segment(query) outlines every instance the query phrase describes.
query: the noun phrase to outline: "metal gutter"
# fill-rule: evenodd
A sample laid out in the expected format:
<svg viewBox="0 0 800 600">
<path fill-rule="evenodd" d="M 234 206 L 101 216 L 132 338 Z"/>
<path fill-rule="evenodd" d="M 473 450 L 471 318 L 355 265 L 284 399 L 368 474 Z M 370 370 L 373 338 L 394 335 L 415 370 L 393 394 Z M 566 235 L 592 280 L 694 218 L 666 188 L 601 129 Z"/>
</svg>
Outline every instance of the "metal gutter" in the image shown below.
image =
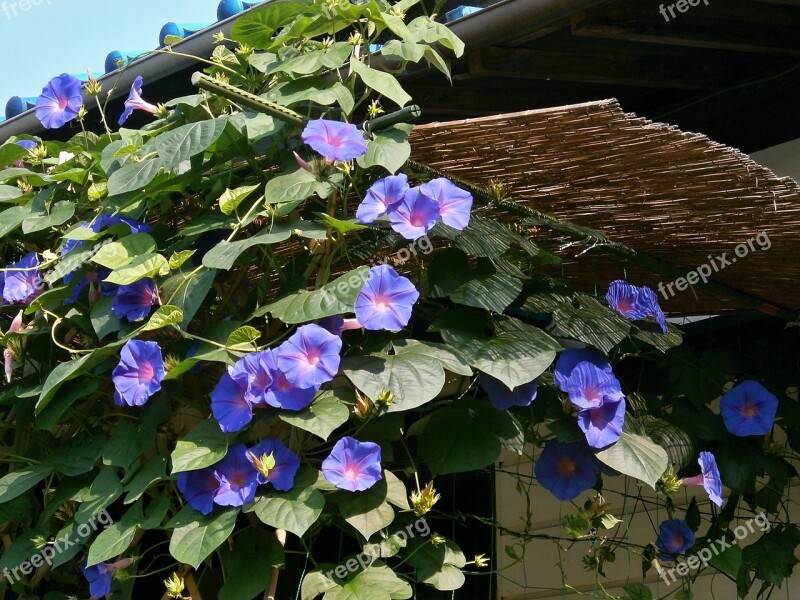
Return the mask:
<svg viewBox="0 0 800 600">
<path fill-rule="evenodd" d="M 518 39 L 566 18 L 575 12 L 605 3 L 608 0 L 504 0 L 448 24 L 452 31 L 462 39 L 469 50 Z M 122 71 L 113 72 L 98 79 L 106 89 L 112 89 L 109 99 L 113 100 L 126 95 L 136 76 L 141 75 L 146 81 L 164 79 L 190 66 L 190 59 L 165 53 L 152 53 L 135 60 Z M 257 7 L 252 5 L 243 12 L 223 20 L 175 45 L 176 50 L 186 54 L 204 57 L 209 55 L 213 46 L 213 35 L 221 30 L 227 37 L 236 18 Z M 0 124 L 0 144 L 12 136 L 40 134 L 43 129 L 32 109 Z M 84 97 L 87 108 L 95 102 L 85 93 Z"/>
</svg>

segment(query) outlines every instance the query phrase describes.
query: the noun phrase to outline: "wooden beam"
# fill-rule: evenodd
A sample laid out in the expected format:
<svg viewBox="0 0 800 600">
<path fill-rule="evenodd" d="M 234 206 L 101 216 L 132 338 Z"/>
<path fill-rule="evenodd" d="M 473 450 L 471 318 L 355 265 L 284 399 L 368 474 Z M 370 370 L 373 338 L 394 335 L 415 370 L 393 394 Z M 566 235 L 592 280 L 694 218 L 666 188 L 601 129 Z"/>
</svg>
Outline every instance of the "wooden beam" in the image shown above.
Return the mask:
<svg viewBox="0 0 800 600">
<path fill-rule="evenodd" d="M 666 20 L 659 10 L 663 5 L 669 17 L 669 6 L 676 6 L 677 0 L 666 0 L 661 4 L 642 3 L 638 0 L 613 1 L 593 9 L 572 15 L 572 34 L 579 36 L 701 48 L 707 48 L 746 52 L 767 52 L 800 55 L 800 10 L 784 5 L 765 3 L 756 4 L 753 0 L 730 0 L 691 7 L 684 13 L 673 10 L 675 17 Z"/>
<path fill-rule="evenodd" d="M 736 80 L 737 76 L 735 66 L 703 61 L 685 51 L 655 55 L 622 54 L 613 52 L 599 52 L 587 53 L 567 51 L 538 50 L 523 48 L 486 48 L 469 54 L 469 74 L 478 76 L 522 79 L 568 81 L 585 83 L 623 85 L 658 88 L 701 90 L 712 90 Z"/>
</svg>

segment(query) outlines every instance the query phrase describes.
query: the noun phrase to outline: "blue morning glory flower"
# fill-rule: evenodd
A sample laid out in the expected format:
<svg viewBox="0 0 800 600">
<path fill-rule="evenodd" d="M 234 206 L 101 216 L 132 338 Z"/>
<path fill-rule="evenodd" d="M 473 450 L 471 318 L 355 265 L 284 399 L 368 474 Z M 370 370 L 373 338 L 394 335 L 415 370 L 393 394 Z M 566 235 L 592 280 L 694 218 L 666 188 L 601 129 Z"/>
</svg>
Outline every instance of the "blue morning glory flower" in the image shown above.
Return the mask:
<svg viewBox="0 0 800 600">
<path fill-rule="evenodd" d="M 715 457 L 712 453 L 704 451 L 699 454 L 698 462 L 701 468 L 701 474 L 691 477 L 682 479 L 682 485 L 702 485 L 708 494 L 711 501 L 718 506 L 721 507 L 723 503 L 722 492 L 722 482 Z"/>
<path fill-rule="evenodd" d="M 50 80 L 36 101 L 35 114 L 45 128 L 50 129 L 56 129 L 62 127 L 65 123 L 74 119 L 78 116 L 80 108 L 83 106 L 82 87 L 80 80 L 71 75 L 65 73 Z"/>
<path fill-rule="evenodd" d="M 481 386 L 487 394 L 492 405 L 499 410 L 507 410 L 514 406 L 529 406 L 535 399 L 537 395 L 538 378 L 530 382 L 518 386 L 511 390 L 501 381 L 483 372 L 480 377 L 480 382 Z"/>
<path fill-rule="evenodd" d="M 158 107 L 144 100 L 141 95 L 143 84 L 143 78 L 137 75 L 130 89 L 129 95 L 124 104 L 125 109 L 118 122 L 121 127 L 135 110 L 142 110 L 152 114 L 157 113 Z"/>
<path fill-rule="evenodd" d="M 555 366 L 554 377 L 554 382 L 560 390 L 566 392 L 566 385 L 573 371 L 578 364 L 584 362 L 591 363 L 608 374 L 613 376 L 613 370 L 606 357 L 598 351 L 590 348 L 583 349 L 568 349 L 561 352 Z"/>
<path fill-rule="evenodd" d="M 7 266 L 10 270 L 5 272 L 2 292 L 2 296 L 7 302 L 16 303 L 28 303 L 40 293 L 42 284 L 39 269 L 38 271 L 39 262 L 36 252 L 31 252 L 20 260 Z"/>
<path fill-rule="evenodd" d="M 222 431 L 228 433 L 237 432 L 253 420 L 253 406 L 246 396 L 248 388 L 247 373 L 240 371 L 234 371 L 234 367 L 228 367 L 228 371 L 224 373 L 211 393 L 211 410 L 214 417 L 218 422 Z"/>
<path fill-rule="evenodd" d="M 407 175 L 403 174 L 392 176 L 387 176 L 375 182 L 368 190 L 356 213 L 356 217 L 360 223 L 368 224 L 385 215 L 392 206 L 403 199 L 405 193 L 409 188 Z"/>
<path fill-rule="evenodd" d="M 340 363 L 340 354 L 342 346 L 342 340 L 316 324 L 310 324 L 299 327 L 293 335 L 273 351 L 277 367 L 283 372 L 290 383 L 300 388 L 308 388 L 317 387 L 333 379 L 338 371 Z"/>
<path fill-rule="evenodd" d="M 575 366 L 564 386 L 571 402 L 576 406 L 582 409 L 587 409 L 599 407 L 606 403 L 612 403 L 620 401 L 623 396 L 620 383 L 615 376 L 589 362 L 581 362 Z"/>
<path fill-rule="evenodd" d="M 416 240 L 426 235 L 436 224 L 440 217 L 440 206 L 437 202 L 426 195 L 418 187 L 407 190 L 404 195 L 403 199 L 389 207 L 388 213 L 390 224 L 393 230 L 407 239 Z"/>
<path fill-rule="evenodd" d="M 774 423 L 779 403 L 778 398 L 756 381 L 747 380 L 734 387 L 723 396 L 720 403 L 720 409 L 726 428 L 734 435 L 742 437 L 753 435 L 765 435 L 769 433 Z"/>
<path fill-rule="evenodd" d="M 473 199 L 470 193 L 460 188 L 445 178 L 436 178 L 418 187 L 420 192 L 437 203 L 440 210 L 440 218 L 444 224 L 458 230 L 463 230 L 469 223 Z"/>
<path fill-rule="evenodd" d="M 534 466 L 534 473 L 539 483 L 559 500 L 572 500 L 580 494 L 594 486 L 597 480 L 597 471 L 595 467 L 595 457 L 585 444 L 576 442 L 570 443 L 563 443 L 551 438 L 545 445 Z"/>
<path fill-rule="evenodd" d="M 152 278 L 144 278 L 131 284 L 119 286 L 113 300 L 112 307 L 112 311 L 116 317 L 120 319 L 124 318 L 131 322 L 139 321 L 148 316 L 157 299 L 155 283 Z"/>
<path fill-rule="evenodd" d="M 234 379 L 240 380 L 242 375 L 247 383 L 245 394 L 245 399 L 252 405 L 263 404 L 267 404 L 267 398 L 273 379 L 266 359 L 267 355 L 272 354 L 270 350 L 251 353 L 238 360 L 233 367 L 232 375 Z"/>
<path fill-rule="evenodd" d="M 38 146 L 36 142 L 32 140 L 19 140 L 14 143 L 29 152 Z M 21 159 L 13 162 L 14 166 L 18 168 L 23 167 L 24 160 Z"/>
<path fill-rule="evenodd" d="M 219 481 L 219 487 L 214 497 L 214 503 L 223 506 L 241 506 L 254 499 L 258 482 L 258 474 L 249 460 L 247 448 L 243 443 L 229 447 L 226 456 L 213 467 L 215 475 Z"/>
<path fill-rule="evenodd" d="M 273 407 L 285 410 L 300 411 L 310 406 L 313 402 L 319 387 L 299 388 L 293 385 L 282 371 L 277 367 L 274 354 L 271 350 L 267 350 L 263 358 L 264 362 L 269 370 L 272 381 L 265 396 L 266 403 Z"/>
<path fill-rule="evenodd" d="M 296 473 L 300 465 L 300 460 L 297 454 L 289 450 L 278 438 L 266 438 L 248 450 L 247 458 L 258 473 L 257 478 L 259 484 L 271 483 L 276 490 L 283 491 L 289 491 L 293 486 Z M 270 467 L 264 463 L 263 457 L 270 457 L 274 460 L 274 466 Z"/>
<path fill-rule="evenodd" d="M 348 161 L 363 155 L 367 152 L 367 145 L 362 134 L 355 125 L 338 121 L 321 119 L 316 119 L 308 122 L 301 136 L 304 142 L 317 152 L 330 161 Z"/>
<path fill-rule="evenodd" d="M 399 331 L 407 325 L 411 317 L 413 306 L 419 298 L 419 293 L 409 279 L 398 274 L 390 265 L 383 264 L 371 268 L 365 284 L 355 302 L 355 312 L 357 321 L 367 330 L 380 330 Z"/>
<path fill-rule="evenodd" d="M 178 473 L 177 482 L 177 486 L 188 504 L 203 515 L 207 515 L 213 510 L 214 502 L 214 498 L 220 486 L 220 482 L 214 473 L 214 467 L 210 466 L 202 469 L 182 472 Z"/>
<path fill-rule="evenodd" d="M 653 316 L 659 324 L 663 333 L 667 333 L 668 329 L 666 319 L 654 291 L 646 286 L 638 287 L 621 280 L 615 280 L 609 286 L 606 296 L 609 305 L 622 316 L 631 320 L 638 320 Z"/>
<path fill-rule="evenodd" d="M 90 595 L 95 598 L 101 598 L 110 594 L 113 575 L 116 570 L 129 568 L 133 563 L 133 559 L 129 558 L 124 558 L 112 563 L 99 563 L 87 568 L 87 559 L 82 560 L 80 565 L 81 571 L 89 584 Z"/>
<path fill-rule="evenodd" d="M 140 406 L 145 404 L 153 394 L 161 389 L 161 383 L 166 375 L 161 348 L 157 342 L 136 340 L 129 340 L 123 347 L 120 353 L 120 361 L 111 374 L 115 388 L 114 399 L 117 406 Z"/>
<path fill-rule="evenodd" d="M 579 411 L 578 416 L 578 425 L 585 435 L 589 446 L 596 449 L 603 448 L 616 442 L 621 436 L 624 423 L 626 402 L 623 398 L 617 401 L 604 403 L 600 406 Z"/>
<path fill-rule="evenodd" d="M 682 554 L 693 546 L 695 542 L 695 538 L 693 533 L 685 520 L 679 519 L 664 520 L 660 525 L 659 534 L 656 545 L 660 551 L 660 559 L 666 561 L 675 559 L 678 555 Z"/>
<path fill-rule="evenodd" d="M 329 456 L 322 462 L 322 471 L 325 479 L 338 488 L 350 491 L 362 491 L 370 488 L 382 478 L 381 457 L 381 447 L 373 442 L 360 442 L 350 436 L 346 436 L 337 441 Z"/>
</svg>

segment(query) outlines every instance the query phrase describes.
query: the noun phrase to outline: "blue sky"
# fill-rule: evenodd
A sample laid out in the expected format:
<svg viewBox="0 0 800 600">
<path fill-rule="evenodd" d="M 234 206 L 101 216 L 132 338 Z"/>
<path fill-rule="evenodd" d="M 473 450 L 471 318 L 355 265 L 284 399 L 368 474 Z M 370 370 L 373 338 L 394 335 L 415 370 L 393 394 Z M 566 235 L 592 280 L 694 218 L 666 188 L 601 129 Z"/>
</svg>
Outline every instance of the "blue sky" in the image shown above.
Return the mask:
<svg viewBox="0 0 800 600">
<path fill-rule="evenodd" d="M 113 50 L 127 51 L 148 50 L 158 47 L 158 32 L 166 22 L 173 21 L 177 23 L 215 22 L 218 0 L 0 0 L 0 116 L 10 95 L 37 96 L 50 78 L 64 72 L 77 74 L 88 68 L 101 73 L 106 55 Z"/>
</svg>

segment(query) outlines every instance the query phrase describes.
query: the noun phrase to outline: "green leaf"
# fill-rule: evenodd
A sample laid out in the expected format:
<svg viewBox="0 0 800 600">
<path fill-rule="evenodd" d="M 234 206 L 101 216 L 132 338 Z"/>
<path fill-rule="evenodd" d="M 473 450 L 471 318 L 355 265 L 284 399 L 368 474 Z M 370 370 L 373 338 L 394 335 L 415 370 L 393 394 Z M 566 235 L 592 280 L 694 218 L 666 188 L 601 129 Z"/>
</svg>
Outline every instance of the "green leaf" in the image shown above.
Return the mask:
<svg viewBox="0 0 800 600">
<path fill-rule="evenodd" d="M 342 233 L 347 233 L 351 231 L 356 231 L 366 229 L 367 227 L 358 223 L 356 219 L 350 219 L 346 221 L 334 218 L 325 213 L 318 212 L 314 214 L 320 218 L 321 222 L 327 226 L 332 228 Z"/>
<path fill-rule="evenodd" d="M 229 188 L 225 190 L 218 200 L 221 212 L 227 215 L 232 214 L 244 199 L 261 186 L 257 185 L 252 185 L 250 186 L 242 186 L 233 190 L 229 189 Z"/>
<path fill-rule="evenodd" d="M 26 205 L 24 206 L 15 206 L 0 212 L 0 237 L 4 237 L 13 231 L 22 224 L 23 221 L 31 214 L 31 210 L 30 206 Z"/>
<path fill-rule="evenodd" d="M 159 307 L 157 311 L 153 313 L 146 325 L 142 329 L 142 331 L 152 331 L 173 325 L 177 325 L 183 321 L 183 311 L 176 306 L 167 304 Z"/>
<path fill-rule="evenodd" d="M 284 550 L 275 537 L 254 529 L 250 529 L 237 534 L 232 544 L 221 549 L 219 555 L 226 574 L 225 582 L 219 592 L 218 600 L 241 600 L 247 598 L 261 597 L 264 590 L 270 582 L 271 570 L 284 566 Z"/>
<path fill-rule="evenodd" d="M 180 562 L 188 564 L 197 569 L 207 557 L 223 543 L 231 534 L 234 528 L 239 509 L 218 510 L 207 516 L 202 516 L 198 512 L 196 520 L 175 528 L 170 540 L 169 549 L 172 556 Z"/>
<path fill-rule="evenodd" d="M 368 541 L 373 534 L 391 524 L 394 519 L 394 510 L 386 500 L 387 492 L 387 484 L 382 480 L 369 489 L 359 492 L 344 492 L 339 504 L 339 511 L 342 517 Z"/>
<path fill-rule="evenodd" d="M 412 33 L 417 41 L 433 44 L 438 43 L 452 50 L 455 56 L 459 57 L 463 55 L 465 47 L 463 42 L 446 26 L 426 16 L 421 16 L 416 18 L 408 24 L 408 28 Z"/>
<path fill-rule="evenodd" d="M 410 584 L 402 579 L 391 569 L 379 561 L 375 561 L 370 567 L 359 573 L 344 585 L 335 587 L 326 592 L 323 600 L 405 600 L 411 598 L 413 594 Z"/>
<path fill-rule="evenodd" d="M 116 474 L 114 468 L 101 468 L 98 474 L 89 486 L 87 494 L 83 496 L 81 505 L 76 512 L 74 518 L 74 522 L 78 524 L 87 523 L 94 519 L 98 513 L 113 503 L 122 493 L 122 488 L 119 477 Z"/>
<path fill-rule="evenodd" d="M 131 518 L 126 519 L 128 512 L 120 521 L 113 523 L 100 533 L 91 545 L 88 552 L 87 566 L 91 566 L 118 556 L 127 550 L 133 540 L 136 533 L 137 527 L 135 522 L 131 523 Z"/>
<path fill-rule="evenodd" d="M 103 296 L 92 306 L 90 316 L 91 323 L 99 341 L 111 333 L 119 331 L 123 325 L 117 316 L 113 313 L 112 308 L 114 298 Z"/>
<path fill-rule="evenodd" d="M 466 567 L 466 559 L 463 553 L 453 541 L 446 539 L 443 544 L 435 545 L 428 540 L 419 543 L 414 547 L 410 545 L 407 550 L 408 561 L 415 569 L 415 578 L 419 581 L 426 583 L 442 591 L 451 591 L 461 588 L 466 580 L 461 568 Z"/>
<path fill-rule="evenodd" d="M 337 102 L 346 114 L 349 114 L 353 109 L 355 103 L 352 92 L 339 81 L 331 82 L 323 77 L 314 76 L 298 78 L 294 80 L 277 84 L 266 95 L 267 99 L 285 106 L 291 106 L 297 103 L 309 101 L 322 105 L 331 105 Z"/>
<path fill-rule="evenodd" d="M 171 270 L 177 270 L 190 258 L 195 254 L 196 250 L 183 250 L 173 254 L 169 259 L 169 266 Z"/>
<path fill-rule="evenodd" d="M 781 586 L 784 580 L 790 577 L 798 560 L 795 555 L 795 549 L 800 543 L 800 531 L 796 524 L 783 524 L 774 526 L 756 542 L 743 549 L 743 560 L 750 568 L 755 569 L 755 577 L 773 585 Z"/>
<path fill-rule="evenodd" d="M 164 167 L 170 169 L 174 167 L 209 148 L 222 134 L 228 122 L 228 116 L 223 116 L 216 118 L 187 124 L 160 135 L 153 139 L 150 144 L 155 146 Z"/>
<path fill-rule="evenodd" d="M 743 561 L 743 553 L 742 549 L 734 543 L 719 554 L 713 553 L 709 563 L 711 566 L 735 579 L 737 578 Z"/>
<path fill-rule="evenodd" d="M 270 64 L 266 71 L 267 75 L 283 72 L 298 75 L 309 75 L 318 73 L 319 71 L 337 69 L 341 68 L 350 57 L 354 46 L 347 42 L 335 42 L 328 48 L 317 50 L 308 51 L 288 59 L 276 61 Z"/>
<path fill-rule="evenodd" d="M 553 334 L 578 340 L 609 353 L 615 346 L 627 336 L 631 329 L 631 323 L 593 297 L 583 294 L 568 296 L 553 294 L 536 294 L 525 301 L 523 309 L 533 312 L 551 313 L 553 317 Z"/>
<path fill-rule="evenodd" d="M 223 433 L 215 419 L 203 420 L 189 432 L 184 439 L 178 441 L 171 457 L 173 475 L 180 472 L 200 469 L 214 464 L 223 458 L 227 452 L 228 444 L 227 436 Z"/>
<path fill-rule="evenodd" d="M 7 502 L 21 495 L 36 485 L 52 472 L 52 467 L 41 464 L 22 468 L 5 476 L 0 479 L 0 504 Z"/>
<path fill-rule="evenodd" d="M 324 440 L 328 439 L 332 432 L 347 421 L 350 415 L 348 406 L 337 398 L 346 392 L 338 390 L 326 390 L 319 393 L 310 407 L 300 412 L 283 412 L 278 416 L 282 421 L 299 428 L 310 432 Z"/>
<path fill-rule="evenodd" d="M 22 192 L 19 188 L 12 186 L 4 185 L 0 185 L 0 202 L 4 202 L 17 199 L 22 196 Z"/>
<path fill-rule="evenodd" d="M 504 441 L 519 436 L 520 432 L 518 425 L 507 411 L 497 411 L 487 400 L 473 401 L 461 399 L 444 409 L 433 413 L 422 434 L 419 444 L 420 454 L 433 473 L 437 475 L 478 470 L 491 465 L 499 457 Z"/>
<path fill-rule="evenodd" d="M 368 149 L 365 155 L 357 159 L 357 163 L 363 168 L 368 168 L 380 165 L 393 174 L 403 166 L 410 156 L 411 152 L 411 147 L 408 141 L 408 135 L 406 131 L 397 125 L 374 134 L 373 140 L 368 141 Z"/>
<path fill-rule="evenodd" d="M 441 345 L 411 340 L 403 340 L 395 343 L 393 355 L 372 355 L 364 357 L 349 357 L 343 363 L 343 371 L 353 384 L 373 400 L 377 399 L 382 391 L 387 390 L 395 394 L 395 399 L 388 407 L 389 412 L 403 411 L 419 407 L 435 398 L 443 388 L 445 381 L 445 369 L 462 374 L 471 373 L 465 359 L 455 352 Z"/>
<path fill-rule="evenodd" d="M 316 194 L 321 198 L 326 198 L 332 190 L 331 184 L 319 180 L 311 173 L 303 169 L 297 170 L 279 175 L 271 179 L 266 185 L 264 195 L 266 204 L 279 204 L 293 202 L 300 202 Z"/>
<path fill-rule="evenodd" d="M 270 39 L 277 29 L 287 23 L 305 9 L 306 3 L 302 2 L 276 2 L 259 7 L 240 16 L 236 21 L 231 29 L 230 35 L 233 40 L 257 49 L 264 49 L 270 47 Z"/>
<path fill-rule="evenodd" d="M 149 234 L 132 234 L 124 237 L 120 240 L 103 245 L 91 258 L 92 262 L 113 270 L 128 264 L 137 256 L 155 251 L 157 247 L 154 239 Z"/>
<path fill-rule="evenodd" d="M 253 318 L 270 313 L 276 318 L 288 324 L 297 324 L 354 311 L 354 304 L 365 282 L 369 272 L 369 267 L 364 266 L 345 274 L 315 291 L 300 290 L 263 307 L 254 313 Z"/>
<path fill-rule="evenodd" d="M 451 311 L 447 316 L 436 321 L 433 325 L 439 329 L 446 344 L 459 350 L 470 365 L 498 379 L 511 389 L 528 382 L 537 377 L 552 363 L 561 347 L 555 340 L 539 329 L 522 323 L 515 319 L 495 321 L 495 323 L 514 323 L 518 324 L 489 338 L 476 337 L 476 333 L 468 329 L 470 322 L 462 320 L 474 313 Z"/>
<path fill-rule="evenodd" d="M 112 271 L 104 281 L 120 285 L 127 285 L 148 277 L 154 277 L 158 275 L 163 275 L 169 272 L 169 265 L 167 260 L 162 255 L 154 253 L 146 253 L 135 257 L 130 263 Z"/>
<path fill-rule="evenodd" d="M 210 290 L 217 273 L 215 269 L 202 268 L 197 272 L 180 273 L 166 280 L 161 287 L 162 298 L 169 304 L 179 307 L 184 312 L 184 319 L 180 326 L 186 328 L 191 321 Z"/>
<path fill-rule="evenodd" d="M 411 100 L 411 96 L 405 92 L 399 82 L 393 75 L 373 69 L 369 67 L 353 56 L 350 62 L 350 69 L 359 76 L 365 85 L 394 102 L 401 108 Z"/>
<path fill-rule="evenodd" d="M 425 52 L 425 46 L 414 42 L 403 42 L 399 40 L 389 40 L 381 49 L 381 54 L 385 56 L 394 57 L 398 57 L 404 60 L 416 63 L 423 59 Z"/>
<path fill-rule="evenodd" d="M 56 227 L 65 223 L 73 217 L 75 212 L 75 204 L 68 201 L 61 201 L 54 204 L 49 213 L 44 211 L 32 214 L 22 222 L 22 229 L 25 234 L 29 234 L 47 229 L 51 227 Z"/>
<path fill-rule="evenodd" d="M 232 242 L 223 240 L 203 256 L 202 262 L 205 267 L 228 270 L 233 266 L 237 258 L 244 252 L 250 248 L 259 245 L 265 245 L 279 243 L 291 237 L 291 226 L 287 223 L 280 223 L 270 228 L 266 228 L 259 233 L 243 240 Z"/>
<path fill-rule="evenodd" d="M 156 456 L 149 459 L 135 474 L 125 485 L 123 491 L 127 493 L 124 504 L 129 504 L 139 499 L 152 484 L 167 479 L 166 472 L 166 459 L 162 456 Z"/>
<path fill-rule="evenodd" d="M 623 430 L 622 436 L 616 443 L 607 448 L 596 453 L 597 458 L 605 464 L 622 473 L 640 480 L 655 488 L 655 484 L 663 474 L 669 465 L 667 452 L 647 437 L 633 434 Z"/>
<path fill-rule="evenodd" d="M 159 157 L 156 157 L 138 162 L 130 161 L 110 175 L 108 182 L 108 195 L 111 197 L 138 190 L 146 186 L 157 176 L 164 166 L 162 161 Z"/>
<path fill-rule="evenodd" d="M 313 485 L 317 478 L 318 472 L 314 469 L 303 467 L 296 475 L 293 488 L 287 492 L 273 491 L 263 495 L 257 496 L 254 510 L 259 519 L 264 523 L 270 526 L 287 530 L 300 537 L 314 524 L 321 514 L 325 504 L 325 498 Z"/>
<path fill-rule="evenodd" d="M 653 600 L 653 596 L 651 591 L 646 585 L 639 583 L 631 583 L 623 586 L 625 593 L 625 600 Z"/>
<path fill-rule="evenodd" d="M 254 342 L 260 337 L 261 333 L 253 327 L 249 326 L 244 326 L 237 329 L 228 336 L 225 344 L 228 348 L 237 349 L 252 350 L 254 346 Z"/>
</svg>

